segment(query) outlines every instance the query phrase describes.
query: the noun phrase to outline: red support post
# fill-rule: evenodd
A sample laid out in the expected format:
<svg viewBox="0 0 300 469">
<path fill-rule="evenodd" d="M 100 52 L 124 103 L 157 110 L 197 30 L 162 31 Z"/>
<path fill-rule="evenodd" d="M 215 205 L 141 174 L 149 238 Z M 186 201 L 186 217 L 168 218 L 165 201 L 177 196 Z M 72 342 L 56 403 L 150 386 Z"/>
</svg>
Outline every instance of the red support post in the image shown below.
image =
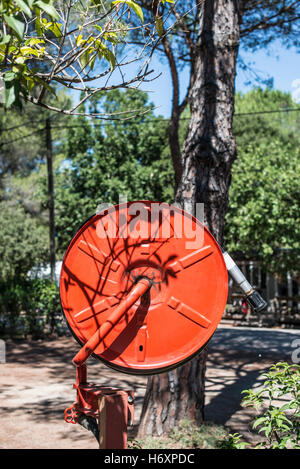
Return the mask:
<svg viewBox="0 0 300 469">
<path fill-rule="evenodd" d="M 109 392 L 105 392 L 99 396 L 98 402 L 99 408 L 99 449 L 127 449 L 127 433 L 128 419 L 133 420 L 134 404 L 133 391 L 126 391 L 117 390 Z"/>
<path fill-rule="evenodd" d="M 77 391 L 77 399 L 73 406 L 65 410 L 65 420 L 69 423 L 81 423 L 81 415 L 94 418 L 97 423 L 99 431 L 99 449 L 127 449 L 127 427 L 133 423 L 134 417 L 134 390 L 122 390 L 115 388 L 99 386 L 87 382 L 87 366 L 84 364 L 76 367 L 76 381 L 73 386 Z"/>
</svg>

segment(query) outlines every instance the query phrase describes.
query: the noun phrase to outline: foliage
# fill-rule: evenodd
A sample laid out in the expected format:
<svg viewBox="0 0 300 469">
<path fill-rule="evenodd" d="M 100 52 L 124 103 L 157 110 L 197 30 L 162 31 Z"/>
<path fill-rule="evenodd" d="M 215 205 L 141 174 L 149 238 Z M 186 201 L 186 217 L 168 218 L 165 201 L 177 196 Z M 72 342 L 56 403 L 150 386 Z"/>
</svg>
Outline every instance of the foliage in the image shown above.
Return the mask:
<svg viewBox="0 0 300 469">
<path fill-rule="evenodd" d="M 18 194 L 12 194 L 12 185 L 16 185 L 13 176 L 18 177 L 20 184 L 30 175 L 39 170 L 39 166 L 45 162 L 46 145 L 45 140 L 45 119 L 49 116 L 49 112 L 35 106 L 30 103 L 26 103 L 21 112 L 17 109 L 13 108 L 8 111 L 0 108 L 0 130 L 1 134 L 0 157 L 0 191 L 4 190 L 6 197 L 17 198 L 22 202 L 22 197 Z M 59 115 L 55 115 L 55 125 L 52 131 L 52 138 L 56 143 L 54 149 L 54 155 L 56 155 L 60 148 L 59 142 L 64 138 L 64 127 L 67 116 Z M 65 107 L 69 105 L 71 101 L 63 90 L 57 90 L 57 101 L 60 105 Z M 51 105 L 52 101 L 48 96 L 47 102 Z M 63 128 L 57 129 L 58 124 Z M 0 199 L 4 197 L 0 192 Z"/>
<path fill-rule="evenodd" d="M 268 88 L 260 88 L 256 87 L 244 94 L 240 92 L 236 93 L 235 98 L 234 134 L 237 141 L 238 149 L 245 149 L 251 142 L 253 145 L 268 144 L 274 140 L 279 140 L 295 148 L 299 146 L 299 140 L 298 127 L 299 123 L 298 112 L 294 112 L 300 107 L 294 102 L 290 93 Z M 278 113 L 277 111 L 283 111 Z"/>
<path fill-rule="evenodd" d="M 26 213 L 24 209 L 17 203 L 9 203 L 3 200 L 0 204 L 0 234 L 1 238 L 0 253 L 0 281 L 5 282 L 15 278 L 21 279 L 25 277 L 29 270 L 35 265 L 39 264 L 47 259 L 47 252 L 48 238 L 47 233 L 44 227 L 38 224 L 37 220 Z"/>
<path fill-rule="evenodd" d="M 35 167 L 42 157 L 42 139 L 43 135 L 41 131 L 37 132 L 35 126 L 35 132 L 34 134 L 31 125 L 34 124 L 40 129 L 40 114 L 37 108 L 29 104 L 25 106 L 22 115 L 19 111 L 13 110 L 9 112 L 0 111 L 0 129 L 1 135 L 0 158 L 0 190 L 6 186 L 6 178 L 16 172 L 21 171 L 23 176 L 27 176 Z M 28 134 L 32 134 L 25 146 L 23 138 Z"/>
<path fill-rule="evenodd" d="M 28 280 L 28 273 L 33 266 L 41 265 L 48 260 L 48 234 L 45 226 L 41 224 L 38 219 L 26 212 L 20 203 L 4 199 L 0 204 L 0 234 L 1 238 L 0 253 L 0 310 L 9 326 L 10 333 L 14 334 L 17 326 L 31 334 L 36 334 L 41 329 L 41 325 L 37 326 L 39 311 L 43 309 L 43 314 L 49 315 L 54 300 L 47 289 L 43 290 L 44 285 L 38 286 Z"/>
<path fill-rule="evenodd" d="M 283 2 L 280 0 L 262 0 L 259 2 L 246 0 L 242 2 L 242 13 L 243 19 L 241 29 L 241 40 L 244 48 L 254 51 L 262 47 L 266 48 L 275 41 L 280 39 L 285 47 L 289 47 L 293 46 L 299 49 L 299 2 L 291 0 L 287 0 Z"/>
<path fill-rule="evenodd" d="M 191 421 L 187 419 L 183 419 L 178 426 L 174 428 L 170 435 L 157 437 L 148 437 L 144 439 L 136 439 L 132 441 L 129 441 L 129 448 L 152 449 L 166 449 L 170 448 L 177 449 L 179 448 L 184 449 L 192 449 L 196 448 L 205 449 L 215 449 L 219 447 L 219 442 L 225 440 L 228 435 L 227 430 L 223 427 L 210 423 L 206 423 L 198 427 Z"/>
<path fill-rule="evenodd" d="M 282 361 L 270 367 L 268 373 L 264 374 L 266 378 L 262 388 L 256 392 L 251 389 L 243 391 L 245 395 L 243 402 L 244 406 L 255 408 L 259 410 L 263 410 L 263 398 L 268 398 L 268 403 L 267 408 L 263 414 L 255 418 L 252 428 L 254 429 L 258 428 L 259 433 L 264 433 L 265 440 L 255 447 L 264 447 L 270 449 L 284 449 L 288 447 L 292 447 L 296 449 L 300 449 L 300 366 L 295 364 L 291 365 Z M 282 406 L 282 400 L 286 402 Z"/>
<path fill-rule="evenodd" d="M 242 402 L 243 406 L 253 408 L 260 412 L 255 418 L 252 426 L 253 430 L 258 428 L 258 432 L 263 434 L 263 441 L 254 445 L 255 449 L 265 448 L 266 449 L 300 449 L 300 366 L 295 364 L 291 365 L 285 362 L 280 362 L 271 366 L 268 372 L 263 375 L 266 379 L 261 388 L 257 391 L 251 389 L 243 391 L 245 396 Z M 240 449 L 242 442 L 240 442 L 242 436 L 238 434 L 233 434 L 223 441 L 221 447 L 226 448 Z"/>
<path fill-rule="evenodd" d="M 255 147 L 251 144 L 239 152 L 239 159 L 233 167 L 229 209 L 227 216 L 226 234 L 227 248 L 232 252 L 240 251 L 251 257 L 255 256 L 262 261 L 269 271 L 278 272 L 289 270 L 294 271 L 299 270 L 299 260 L 296 255 L 300 248 L 299 237 L 299 206 L 298 202 L 299 186 L 299 181 L 295 176 L 300 169 L 299 149 L 295 150 L 279 141 L 272 142 Z"/>
<path fill-rule="evenodd" d="M 246 442 L 241 441 L 242 437 L 243 436 L 237 433 L 233 433 L 235 434 L 230 434 L 219 442 L 218 449 L 231 449 L 229 450 L 236 449 L 245 449 L 250 445 Z"/>
<path fill-rule="evenodd" d="M 297 123 L 297 113 L 293 112 L 280 114 L 238 115 L 242 113 L 260 112 L 266 109 L 275 110 L 294 109 L 296 104 L 292 102 L 290 94 L 274 90 L 268 90 L 255 89 L 244 95 L 238 94 L 236 101 L 236 115 L 234 125 L 238 146 L 238 158 L 232 168 L 232 179 L 229 196 L 229 209 L 226 217 L 225 236 L 225 242 L 228 250 L 235 253 L 239 251 L 250 258 L 254 256 L 262 261 L 268 271 L 279 272 L 288 270 L 295 271 L 299 270 L 299 259 L 296 255 L 299 251 L 299 219 L 300 215 L 298 202 L 299 182 L 295 176 L 299 171 L 299 137 L 296 131 Z"/>
<path fill-rule="evenodd" d="M 34 279 L 24 278 L 10 280 L 5 283 L 1 282 L 0 304 L 0 312 L 2 316 L 0 320 L 0 331 L 1 335 L 8 333 L 13 336 L 19 333 L 23 336 L 31 335 L 34 338 L 44 337 L 46 324 L 48 324 L 48 329 L 50 333 L 54 332 L 61 333 L 61 328 L 58 323 L 57 319 L 61 313 L 58 286 L 54 283 L 47 279 Z"/>
<path fill-rule="evenodd" d="M 82 117 L 73 120 L 74 127 L 69 131 L 65 149 L 67 160 L 64 167 L 57 171 L 55 191 L 56 197 L 56 214 L 57 240 L 60 253 L 64 252 L 73 235 L 82 223 L 97 211 L 97 206 L 101 203 L 119 203 L 119 195 L 126 195 L 129 201 L 142 199 L 170 201 L 172 195 L 173 173 L 169 156 L 162 157 L 163 150 L 166 145 L 166 124 L 159 118 L 155 117 L 152 111 L 152 105 L 148 103 L 146 93 L 130 90 L 123 92 L 115 90 L 96 97 L 91 104 L 93 111 L 97 111 L 99 107 L 109 113 L 114 111 L 121 112 L 126 109 L 141 109 L 141 114 L 133 120 L 121 122 L 115 121 L 110 123 L 93 125 L 90 121 Z"/>
<path fill-rule="evenodd" d="M 136 15 L 140 23 L 138 28 L 143 30 L 145 49 L 151 44 L 152 34 L 147 44 L 148 29 L 143 26 L 143 11 L 139 4 L 132 0 L 101 1 L 97 0 L 86 0 L 82 2 L 70 2 L 47 0 L 0 0 L 0 19 L 1 23 L 0 40 L 0 63 L 5 90 L 4 95 L 5 108 L 9 108 L 13 105 L 21 106 L 21 98 L 42 106 L 50 108 L 43 100 L 46 92 L 55 93 L 54 85 L 59 83 L 69 88 L 86 92 L 81 101 L 84 101 L 94 94 L 95 88 L 89 84 L 100 78 L 109 77 L 116 67 L 121 70 L 125 61 L 118 57 L 126 44 L 126 36 L 131 28 L 130 14 Z M 126 87 L 139 82 L 150 73 L 146 67 L 142 66 L 133 78 L 124 80 L 125 72 L 121 73 L 122 78 L 118 85 L 114 84 L 112 88 Z M 75 105 L 70 111 L 62 107 L 50 107 L 52 109 L 69 114 L 75 111 L 79 105 Z M 141 55 L 135 52 L 135 57 L 131 62 L 140 60 Z M 106 84 L 99 85 L 96 89 L 110 89 Z"/>
<path fill-rule="evenodd" d="M 25 304 L 26 316 L 30 335 L 36 333 L 43 334 L 45 325 L 43 321 L 41 325 L 37 320 L 37 318 L 42 318 L 46 323 L 50 325 L 50 334 L 56 329 L 56 321 L 57 315 L 61 314 L 61 311 L 58 286 L 53 282 L 47 279 L 35 279 L 28 282 L 27 291 L 27 304 Z"/>
</svg>

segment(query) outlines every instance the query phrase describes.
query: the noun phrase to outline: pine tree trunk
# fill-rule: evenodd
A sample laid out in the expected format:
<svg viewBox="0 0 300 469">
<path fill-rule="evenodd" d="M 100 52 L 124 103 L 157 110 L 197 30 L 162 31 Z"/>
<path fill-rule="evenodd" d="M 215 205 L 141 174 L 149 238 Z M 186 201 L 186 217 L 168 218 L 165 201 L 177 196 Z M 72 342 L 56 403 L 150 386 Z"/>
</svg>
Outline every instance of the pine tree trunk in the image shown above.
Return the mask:
<svg viewBox="0 0 300 469">
<path fill-rule="evenodd" d="M 146 394 L 144 400 L 138 436 L 143 437 L 149 435 L 160 435 L 170 433 L 179 422 L 184 419 L 188 419 L 199 424 L 203 423 L 204 394 L 206 358 L 207 353 L 205 348 L 199 356 L 173 371 L 152 376 L 148 378 Z"/>
<path fill-rule="evenodd" d="M 196 203 L 204 203 L 204 219 L 207 226 L 215 236 L 218 242 L 222 243 L 224 222 L 227 206 L 232 164 L 236 157 L 236 145 L 232 130 L 236 65 L 239 39 L 239 21 L 238 0 L 212 0 L 203 4 L 199 20 L 201 28 L 197 43 L 197 58 L 195 68 L 195 77 L 191 97 L 191 119 L 187 137 L 182 150 L 182 158 L 183 172 L 176 196 L 176 202 L 190 213 L 195 213 Z"/>
<path fill-rule="evenodd" d="M 239 0 L 210 0 L 198 5 L 199 17 L 199 35 L 196 47 L 195 74 L 191 96 L 191 119 L 188 134 L 182 150 L 182 176 L 176 192 L 176 203 L 190 213 L 195 214 L 196 203 L 204 203 L 204 222 L 214 235 L 218 242 L 222 243 L 224 223 L 227 206 L 232 164 L 236 157 L 236 146 L 232 131 L 232 124 L 234 108 L 234 95 L 236 66 L 239 38 Z M 171 372 L 149 378 L 139 428 L 139 437 L 170 432 L 184 417 L 201 424 L 204 418 L 205 375 L 207 351 L 203 350 L 200 355 L 185 365 Z"/>
</svg>

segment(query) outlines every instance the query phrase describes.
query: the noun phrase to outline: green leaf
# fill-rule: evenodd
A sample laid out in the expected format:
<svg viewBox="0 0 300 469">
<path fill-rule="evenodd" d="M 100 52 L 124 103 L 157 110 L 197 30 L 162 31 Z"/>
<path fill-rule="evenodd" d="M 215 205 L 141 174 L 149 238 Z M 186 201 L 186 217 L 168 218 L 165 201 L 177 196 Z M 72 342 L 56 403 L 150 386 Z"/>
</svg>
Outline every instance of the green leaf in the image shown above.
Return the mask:
<svg viewBox="0 0 300 469">
<path fill-rule="evenodd" d="M 159 34 L 160 38 L 162 36 L 164 32 L 163 21 L 162 17 L 157 17 L 155 20 L 156 29 L 158 34 Z"/>
<path fill-rule="evenodd" d="M 3 79 L 6 82 L 10 82 L 14 80 L 15 80 L 16 76 L 16 73 L 12 71 L 9 71 L 4 74 Z"/>
<path fill-rule="evenodd" d="M 89 49 L 86 50 L 86 51 L 82 53 L 82 54 L 79 58 L 80 63 L 83 69 L 88 65 L 89 61 Z"/>
<path fill-rule="evenodd" d="M 79 34 L 76 39 L 76 45 L 79 46 L 82 44 L 85 44 L 86 42 L 86 41 L 81 34 Z"/>
<path fill-rule="evenodd" d="M 111 3 L 113 4 L 127 4 L 138 16 L 142 22 L 144 21 L 143 12 L 141 7 L 136 3 L 132 0 L 116 0 Z"/>
<path fill-rule="evenodd" d="M 14 0 L 15 2 L 24 13 L 31 18 L 32 17 L 32 13 L 30 7 L 26 4 L 24 0 Z"/>
<path fill-rule="evenodd" d="M 4 14 L 4 19 L 7 24 L 14 30 L 20 40 L 22 40 L 24 35 L 24 23 L 15 17 Z"/>
<path fill-rule="evenodd" d="M 116 60 L 115 56 L 111 50 L 107 48 L 103 48 L 102 53 L 106 60 L 110 63 L 111 67 L 111 71 L 113 71 L 115 67 L 116 64 Z"/>
<path fill-rule="evenodd" d="M 256 420 L 255 421 L 253 424 L 252 428 L 254 429 L 258 426 L 264 423 L 265 423 L 266 420 L 265 417 L 261 417 Z"/>
<path fill-rule="evenodd" d="M 5 108 L 8 109 L 9 109 L 16 100 L 16 85 L 15 81 L 10 81 L 12 82 L 5 82 Z"/>
<path fill-rule="evenodd" d="M 36 31 L 39 37 L 41 37 L 43 33 L 42 34 L 41 19 L 41 12 L 39 8 L 36 8 L 36 16 L 35 25 Z"/>
<path fill-rule="evenodd" d="M 39 8 L 44 11 L 52 18 L 59 19 L 59 16 L 57 12 L 53 6 L 44 2 L 41 0 L 40 0 L 36 3 Z"/>
<path fill-rule="evenodd" d="M 29 91 L 31 91 L 34 87 L 35 83 L 33 79 L 34 78 L 28 77 L 26 77 L 26 82 L 27 82 L 26 84 Z"/>
<path fill-rule="evenodd" d="M 8 43 L 9 43 L 10 39 L 11 39 L 11 35 L 4 35 L 2 38 L 1 43 L 0 41 L 0 45 L 4 45 Z"/>
<path fill-rule="evenodd" d="M 58 38 L 60 38 L 62 34 L 62 24 L 60 23 L 54 22 L 50 22 L 46 24 L 46 29 L 52 31 L 54 35 Z"/>
</svg>

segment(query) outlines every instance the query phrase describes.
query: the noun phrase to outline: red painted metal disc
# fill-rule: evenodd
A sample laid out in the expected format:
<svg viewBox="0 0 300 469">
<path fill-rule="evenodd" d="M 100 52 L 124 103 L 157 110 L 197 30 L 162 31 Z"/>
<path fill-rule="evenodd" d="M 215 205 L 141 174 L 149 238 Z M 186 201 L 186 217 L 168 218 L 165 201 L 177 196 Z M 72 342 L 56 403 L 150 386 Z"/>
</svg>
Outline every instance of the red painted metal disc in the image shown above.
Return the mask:
<svg viewBox="0 0 300 469">
<path fill-rule="evenodd" d="M 226 304 L 228 287 L 228 275 L 221 250 L 211 233 L 195 218 L 178 208 L 153 202 L 143 201 L 120 204 L 111 207 L 87 221 L 75 235 L 64 257 L 60 280 L 60 293 L 63 310 L 69 325 L 76 339 L 83 345 L 109 317 L 114 308 L 126 297 L 140 277 L 150 278 L 152 283 L 151 289 L 128 310 L 94 351 L 94 355 L 113 368 L 129 373 L 153 374 L 175 368 L 196 355 L 207 343 L 213 334 L 222 316 Z"/>
</svg>

